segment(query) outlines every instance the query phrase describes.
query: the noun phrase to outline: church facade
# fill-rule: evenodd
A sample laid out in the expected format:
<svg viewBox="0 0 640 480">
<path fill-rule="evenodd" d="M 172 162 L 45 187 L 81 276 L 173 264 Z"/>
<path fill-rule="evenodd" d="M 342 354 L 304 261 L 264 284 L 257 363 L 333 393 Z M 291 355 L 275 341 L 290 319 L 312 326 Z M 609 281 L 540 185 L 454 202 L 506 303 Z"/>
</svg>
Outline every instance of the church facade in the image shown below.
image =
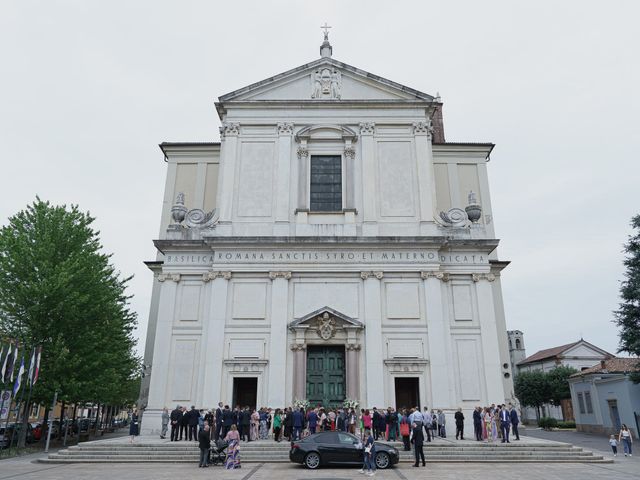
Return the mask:
<svg viewBox="0 0 640 480">
<path fill-rule="evenodd" d="M 513 400 L 513 389 L 499 274 L 508 262 L 498 261 L 487 171 L 491 143 L 446 143 L 440 99 L 334 60 L 326 34 L 320 59 L 219 97 L 216 107 L 221 120 L 220 143 L 161 143 L 168 169 L 159 237 L 155 242 L 159 257 L 147 263 L 154 276 L 140 405 L 144 409 L 143 433 L 159 430 L 161 409 L 179 404 L 210 408 L 218 404 L 282 407 L 306 398 L 311 404 L 340 405 L 346 399 L 357 400 L 362 407 L 419 406 L 453 411 L 461 406 L 468 413 L 474 406 Z"/>
</svg>

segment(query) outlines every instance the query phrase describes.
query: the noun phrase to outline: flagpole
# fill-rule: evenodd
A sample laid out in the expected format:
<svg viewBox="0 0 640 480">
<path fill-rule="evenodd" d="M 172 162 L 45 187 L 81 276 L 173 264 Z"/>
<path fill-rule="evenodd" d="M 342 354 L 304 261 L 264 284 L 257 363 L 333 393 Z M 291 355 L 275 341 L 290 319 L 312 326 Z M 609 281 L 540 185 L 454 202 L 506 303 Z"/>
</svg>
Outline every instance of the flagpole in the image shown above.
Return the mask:
<svg viewBox="0 0 640 480">
<path fill-rule="evenodd" d="M 24 388 L 20 388 L 20 396 L 19 394 L 20 399 L 17 403 L 17 415 L 16 413 L 15 424 L 17 428 L 19 416 L 21 405 L 22 407 L 22 402 L 24 395 Z M 12 430 L 11 441 L 10 445 L 13 445 L 13 438 L 15 434 L 16 430 L 15 428 Z M 18 375 L 21 375 L 20 369 L 19 368 Z M 16 381 L 18 381 L 18 376 L 16 376 Z M 24 360 L 24 356 L 22 362 L 23 365 Z M 22 374 L 24 374 L 24 371 L 22 371 Z"/>
<path fill-rule="evenodd" d="M 32 384 L 29 380 L 29 390 L 28 394 L 27 401 L 24 407 L 24 411 L 22 417 L 22 427 L 18 441 L 18 448 L 26 448 L 26 437 L 28 426 L 28 422 L 30 414 L 29 410 L 31 398 L 32 388 Z"/>
<path fill-rule="evenodd" d="M 57 389 L 54 394 L 54 397 L 52 405 L 48 422 L 47 435 L 45 450 L 45 453 L 48 453 L 52 427 L 54 416 L 55 407 L 57 403 L 57 398 L 58 394 Z"/>
</svg>

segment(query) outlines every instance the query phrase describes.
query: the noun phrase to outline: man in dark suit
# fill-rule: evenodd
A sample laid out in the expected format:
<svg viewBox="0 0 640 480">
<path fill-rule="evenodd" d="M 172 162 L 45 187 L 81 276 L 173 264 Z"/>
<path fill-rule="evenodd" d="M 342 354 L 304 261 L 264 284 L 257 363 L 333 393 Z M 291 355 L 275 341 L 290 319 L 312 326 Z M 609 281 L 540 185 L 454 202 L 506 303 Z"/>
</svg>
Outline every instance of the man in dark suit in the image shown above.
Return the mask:
<svg viewBox="0 0 640 480">
<path fill-rule="evenodd" d="M 216 441 L 219 439 L 222 431 L 223 423 L 223 403 L 219 401 L 218 406 L 218 407 L 215 412 L 215 420 L 216 424 L 215 431 L 215 437 L 214 437 Z"/>
<path fill-rule="evenodd" d="M 233 422 L 233 414 L 230 409 L 231 408 L 226 404 L 222 413 L 222 438 L 224 439 L 229 431 Z"/>
<path fill-rule="evenodd" d="M 180 428 L 180 423 L 182 415 L 182 410 L 178 404 L 175 409 L 171 412 L 170 416 L 171 430 L 170 441 L 178 441 L 178 435 Z"/>
<path fill-rule="evenodd" d="M 182 440 L 184 433 L 184 441 L 188 440 L 188 430 L 189 416 L 186 407 L 183 406 L 181 410 L 182 414 L 180 418 L 180 435 L 179 440 Z"/>
<path fill-rule="evenodd" d="M 499 414 L 500 418 L 500 427 L 502 434 L 502 443 L 509 443 L 509 434 L 511 418 L 510 413 L 503 405 L 503 409 L 502 407 Z"/>
<path fill-rule="evenodd" d="M 379 428 L 378 428 L 380 421 L 380 414 L 375 406 L 373 408 L 372 423 L 374 440 L 378 440 L 379 434 Z"/>
<path fill-rule="evenodd" d="M 482 441 L 482 420 L 481 409 L 480 407 L 476 407 L 473 412 L 474 433 L 477 441 Z"/>
<path fill-rule="evenodd" d="M 294 411 L 292 415 L 293 421 L 293 440 L 301 440 L 301 433 L 304 426 L 304 412 L 303 407 Z"/>
<path fill-rule="evenodd" d="M 200 417 L 199 411 L 194 408 L 196 407 L 192 405 L 190 410 L 188 414 L 189 441 L 198 441 L 197 429 L 199 422 L 199 415 Z"/>
<path fill-rule="evenodd" d="M 247 405 L 243 410 L 239 412 L 239 422 L 240 436 L 241 440 L 250 441 L 250 427 L 251 411 Z"/>
<path fill-rule="evenodd" d="M 516 436 L 515 440 L 520 441 L 518 429 L 519 420 L 517 412 L 515 408 L 514 409 L 511 403 L 509 405 L 510 422 L 512 427 L 513 434 Z"/>
<path fill-rule="evenodd" d="M 415 424 L 413 424 L 413 433 L 411 442 L 414 444 L 414 448 L 415 462 L 414 467 L 419 467 L 419 462 L 421 458 L 423 468 L 426 464 L 425 459 L 423 448 L 424 440 L 424 435 L 422 431 L 422 425 L 418 426 Z"/>
</svg>

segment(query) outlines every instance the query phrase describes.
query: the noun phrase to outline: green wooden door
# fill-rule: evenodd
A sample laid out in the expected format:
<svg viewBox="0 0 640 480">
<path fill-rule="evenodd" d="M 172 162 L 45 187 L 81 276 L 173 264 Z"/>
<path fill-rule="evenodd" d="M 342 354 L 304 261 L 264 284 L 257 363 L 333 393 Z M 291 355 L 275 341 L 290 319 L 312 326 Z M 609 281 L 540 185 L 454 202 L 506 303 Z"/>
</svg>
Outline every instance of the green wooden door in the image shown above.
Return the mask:
<svg viewBox="0 0 640 480">
<path fill-rule="evenodd" d="M 345 352 L 344 347 L 309 346 L 307 349 L 307 398 L 313 406 L 320 404 L 326 407 L 330 407 L 341 405 L 345 398 Z"/>
</svg>

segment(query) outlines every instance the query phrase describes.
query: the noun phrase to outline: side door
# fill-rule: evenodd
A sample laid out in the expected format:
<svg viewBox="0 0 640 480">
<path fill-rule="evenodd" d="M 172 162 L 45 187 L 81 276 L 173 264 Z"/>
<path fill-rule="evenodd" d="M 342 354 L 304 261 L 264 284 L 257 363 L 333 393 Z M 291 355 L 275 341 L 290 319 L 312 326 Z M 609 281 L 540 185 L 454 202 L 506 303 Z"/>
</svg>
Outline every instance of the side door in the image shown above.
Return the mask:
<svg viewBox="0 0 640 480">
<path fill-rule="evenodd" d="M 324 432 L 317 435 L 314 440 L 318 444 L 317 449 L 320 454 L 322 462 L 327 464 L 334 463 L 342 463 L 341 458 L 341 445 L 340 445 L 337 432 Z"/>
<path fill-rule="evenodd" d="M 338 439 L 340 443 L 340 453 L 341 463 L 350 464 L 357 464 L 361 465 L 363 462 L 363 456 L 364 448 L 360 439 L 353 435 L 342 432 L 338 432 Z"/>
</svg>

